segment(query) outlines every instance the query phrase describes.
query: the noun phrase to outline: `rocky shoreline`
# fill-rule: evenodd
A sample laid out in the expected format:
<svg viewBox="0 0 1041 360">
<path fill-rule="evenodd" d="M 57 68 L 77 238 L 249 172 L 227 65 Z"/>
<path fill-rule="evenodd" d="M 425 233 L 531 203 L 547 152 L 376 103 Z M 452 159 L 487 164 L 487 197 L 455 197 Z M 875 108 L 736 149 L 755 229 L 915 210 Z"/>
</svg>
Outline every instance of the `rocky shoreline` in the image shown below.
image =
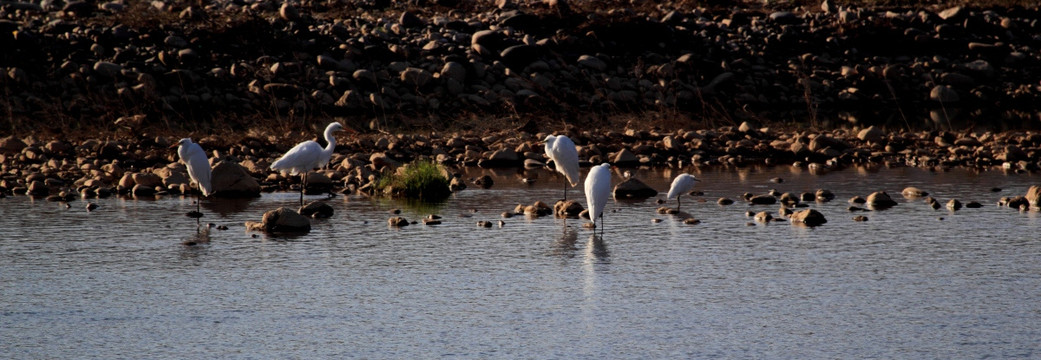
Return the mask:
<svg viewBox="0 0 1041 360">
<path fill-rule="evenodd" d="M 619 167 L 688 167 L 715 166 L 738 167 L 757 165 L 796 166 L 817 174 L 853 166 L 919 167 L 937 170 L 958 167 L 995 171 L 1034 172 L 1041 170 L 1041 134 L 1033 132 L 887 132 L 878 127 L 820 132 L 779 131 L 769 128 L 757 128 L 745 123 L 736 127 L 676 131 L 636 130 L 567 133 L 576 142 L 583 167 L 607 161 Z M 28 194 L 60 201 L 118 194 L 149 196 L 192 192 L 184 165 L 177 161 L 173 137 L 147 135 L 131 140 L 88 139 L 83 141 L 43 140 L 10 136 L 0 139 L 0 195 Z M 495 132 L 433 133 L 404 135 L 354 134 L 340 137 L 328 169 L 312 173 L 308 178 L 309 192 L 338 191 L 348 193 L 369 189 L 378 175 L 415 160 L 428 159 L 453 169 L 452 189 L 485 185 L 459 176 L 463 167 L 544 167 L 547 160 L 541 141 L 548 133 L 530 133 L 521 128 Z M 268 166 L 294 143 L 282 135 L 269 134 L 261 136 L 221 137 L 212 135 L 196 141 L 210 154 L 215 196 L 256 196 L 265 191 L 287 190 L 298 185 L 300 178 L 271 171 Z"/>
<path fill-rule="evenodd" d="M 162 0 L 149 2 L 59 1 L 0 2 L 1 104 L 12 133 L 47 132 L 57 134 L 104 131 L 245 129 L 258 122 L 292 128 L 336 118 L 357 129 L 378 128 L 385 131 L 472 130 L 518 126 L 533 118 L 539 131 L 559 130 L 565 124 L 600 127 L 627 123 L 693 128 L 754 123 L 825 128 L 875 125 L 916 129 L 976 127 L 989 130 L 1036 128 L 1041 114 L 1041 7 L 980 7 L 863 8 L 828 5 L 782 8 L 740 3 L 717 7 L 693 7 L 684 1 L 645 2 L 436 0 L 399 2 L 364 0 L 282 2 L 233 0 L 198 4 Z"/>
</svg>

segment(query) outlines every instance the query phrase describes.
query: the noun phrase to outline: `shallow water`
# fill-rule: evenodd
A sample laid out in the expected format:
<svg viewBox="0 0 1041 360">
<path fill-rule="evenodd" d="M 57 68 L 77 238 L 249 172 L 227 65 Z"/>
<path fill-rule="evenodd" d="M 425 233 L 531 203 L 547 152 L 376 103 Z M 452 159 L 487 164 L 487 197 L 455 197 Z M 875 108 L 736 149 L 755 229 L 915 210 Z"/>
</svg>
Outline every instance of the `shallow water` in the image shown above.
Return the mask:
<svg viewBox="0 0 1041 360">
<path fill-rule="evenodd" d="M 847 170 L 819 175 L 781 167 L 698 170 L 704 203 L 688 198 L 682 206 L 703 222 L 690 226 L 671 216 L 655 214 L 656 200 L 608 203 L 602 242 L 575 219 L 508 217 L 503 227 L 477 228 L 477 220 L 495 221 L 517 204 L 560 199 L 563 178 L 544 171 L 470 169 L 468 176 L 491 174 L 497 184 L 492 189 L 469 188 L 436 207 L 415 208 L 402 203 L 351 196 L 329 200 L 337 215 L 315 223 L 311 234 L 295 237 L 252 236 L 241 224 L 279 206 L 297 206 L 297 193 L 277 193 L 246 201 L 203 200 L 204 222 L 230 226 L 230 230 L 201 230 L 183 213 L 194 208 L 192 198 L 166 197 L 157 200 L 101 199 L 97 210 L 87 213 L 84 200 L 71 203 L 73 208 L 20 196 L 0 199 L 0 326 L 0 356 L 7 358 L 705 358 L 1036 358 L 1041 355 L 1041 220 L 1038 213 L 996 207 L 998 197 L 1025 193 L 1027 186 L 1041 182 L 1037 176 L 957 170 L 936 173 L 915 169 Z M 746 191 L 761 193 L 771 189 L 796 192 L 830 189 L 838 196 L 834 202 L 810 204 L 830 221 L 819 228 L 795 227 L 783 222 L 750 226 L 745 210 L 776 212 L 778 206 L 716 205 L 718 196 L 737 198 Z M 920 187 L 941 200 L 980 201 L 985 207 L 950 213 L 898 195 L 908 184 Z M 901 204 L 886 211 L 848 213 L 847 198 L 885 189 Z M 388 228 L 386 221 L 394 207 L 412 221 L 434 212 L 444 216 L 443 225 Z M 675 172 L 640 170 L 634 175 L 663 192 Z M 185 247 L 181 242 L 208 237 L 209 244 Z M 535 186 L 522 185 L 523 176 L 540 177 Z M 852 222 L 853 215 L 868 215 L 868 222 Z M 582 199 L 580 188 L 572 188 L 568 196 Z"/>
</svg>

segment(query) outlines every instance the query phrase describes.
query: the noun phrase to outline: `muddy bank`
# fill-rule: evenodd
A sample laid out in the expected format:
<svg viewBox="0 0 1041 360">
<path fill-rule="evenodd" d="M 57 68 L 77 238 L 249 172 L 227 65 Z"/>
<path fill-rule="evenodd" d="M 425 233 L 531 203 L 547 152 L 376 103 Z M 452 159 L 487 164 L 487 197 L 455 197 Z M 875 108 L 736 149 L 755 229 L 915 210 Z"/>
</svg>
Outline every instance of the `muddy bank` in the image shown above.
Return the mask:
<svg viewBox="0 0 1041 360">
<path fill-rule="evenodd" d="M 963 167 L 984 170 L 1031 172 L 1041 170 L 1041 134 L 1032 132 L 889 132 L 876 127 L 820 132 L 782 131 L 743 124 L 738 127 L 677 131 L 637 130 L 567 133 L 576 143 L 583 166 L 608 162 L 621 167 L 747 166 L 760 164 L 802 167 L 813 173 L 853 166 L 909 166 L 936 169 Z M 190 192 L 185 167 L 176 161 L 176 150 L 168 148 L 178 138 L 146 135 L 136 139 L 112 140 L 90 139 L 76 142 L 10 137 L 0 139 L 0 193 L 51 196 L 56 200 L 121 193 L 149 196 Z M 309 176 L 308 182 L 332 187 L 335 191 L 350 192 L 365 188 L 378 174 L 417 159 L 429 159 L 456 169 L 466 166 L 499 167 L 542 167 L 547 160 L 541 140 L 548 134 L 514 129 L 503 131 L 386 135 L 364 134 L 340 135 L 329 168 Z M 225 196 L 238 196 L 289 189 L 301 179 L 270 171 L 269 164 L 302 138 L 287 138 L 285 134 L 258 134 L 249 136 L 205 137 L 196 141 L 207 151 L 214 168 L 214 178 L 230 178 Z M 454 183 L 465 183 L 470 179 L 455 179 Z"/>
<path fill-rule="evenodd" d="M 872 8 L 820 6 L 770 8 L 740 3 L 717 8 L 695 7 L 684 1 L 647 2 L 527 1 L 397 1 L 342 0 L 330 2 L 220 1 L 190 6 L 182 2 L 3 2 L 0 8 L 1 103 L 11 131 L 21 134 L 42 129 L 60 133 L 73 129 L 181 129 L 242 128 L 259 120 L 295 125 L 340 117 L 357 128 L 377 127 L 392 131 L 501 128 L 534 119 L 543 132 L 563 123 L 604 126 L 606 119 L 620 117 L 639 123 L 677 126 L 739 124 L 743 121 L 828 127 L 851 124 L 889 124 L 911 129 L 970 124 L 985 129 L 1036 128 L 1041 97 L 1041 10 L 1037 7 L 964 7 Z"/>
</svg>

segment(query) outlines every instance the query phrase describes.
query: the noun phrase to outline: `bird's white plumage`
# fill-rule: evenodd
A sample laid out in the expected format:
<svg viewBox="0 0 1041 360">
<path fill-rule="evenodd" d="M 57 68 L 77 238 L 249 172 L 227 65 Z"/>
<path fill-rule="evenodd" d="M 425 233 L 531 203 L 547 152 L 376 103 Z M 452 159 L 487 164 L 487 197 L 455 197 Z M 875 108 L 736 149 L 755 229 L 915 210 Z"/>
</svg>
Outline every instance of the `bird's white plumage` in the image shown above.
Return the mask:
<svg viewBox="0 0 1041 360">
<path fill-rule="evenodd" d="M 554 136 L 550 135 L 545 138 L 545 154 L 554 162 L 556 171 L 564 175 L 573 187 L 578 185 L 580 181 L 579 168 L 579 159 L 576 147 L 573 141 L 565 135 Z"/>
<path fill-rule="evenodd" d="M 192 142 L 191 138 L 184 138 L 180 140 L 177 152 L 182 162 L 186 165 L 190 179 L 197 184 L 204 197 L 212 193 L 211 176 L 211 168 L 205 152 L 199 144 Z"/>
<path fill-rule="evenodd" d="M 674 178 L 667 196 L 668 201 L 674 199 L 681 195 L 689 192 L 693 189 L 695 182 L 700 181 L 695 176 L 684 173 Z"/>
<path fill-rule="evenodd" d="M 601 216 L 611 193 L 611 175 L 610 166 L 607 162 L 602 164 L 592 167 L 586 177 L 585 184 L 585 192 L 590 219 L 594 221 Z"/>
<path fill-rule="evenodd" d="M 305 173 L 315 168 L 321 167 L 328 163 L 334 150 L 337 142 L 331 133 L 342 129 L 342 125 L 338 122 L 333 122 L 327 126 L 324 132 L 324 137 L 328 144 L 324 149 L 317 142 L 309 140 L 299 143 L 277 160 L 271 164 L 270 168 L 277 171 L 289 171 L 291 175 L 295 175 Z"/>
</svg>

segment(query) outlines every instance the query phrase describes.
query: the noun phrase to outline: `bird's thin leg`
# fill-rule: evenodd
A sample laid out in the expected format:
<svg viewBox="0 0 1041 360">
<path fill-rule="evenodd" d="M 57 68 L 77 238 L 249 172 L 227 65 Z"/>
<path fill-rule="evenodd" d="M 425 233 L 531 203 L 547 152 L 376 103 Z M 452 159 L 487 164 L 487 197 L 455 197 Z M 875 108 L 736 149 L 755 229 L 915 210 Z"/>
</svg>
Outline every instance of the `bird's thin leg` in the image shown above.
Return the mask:
<svg viewBox="0 0 1041 360">
<path fill-rule="evenodd" d="M 677 195 L 677 212 L 680 212 L 681 210 L 681 201 L 682 193 L 681 195 Z"/>
<path fill-rule="evenodd" d="M 565 178 L 563 190 L 564 194 L 564 200 L 566 203 L 567 199 L 567 189 L 568 181 L 566 177 Z"/>
<path fill-rule="evenodd" d="M 306 182 L 307 172 L 304 172 L 301 176 L 301 180 L 300 199 L 300 205 L 302 206 L 304 202 L 303 200 L 304 192 L 306 188 Z"/>
<path fill-rule="evenodd" d="M 600 233 L 601 231 L 600 237 L 602 241 L 603 232 L 604 232 L 603 226 L 604 228 L 604 217 L 602 213 L 601 212 L 600 219 Z M 595 230 L 594 231 L 595 233 Z"/>
</svg>

